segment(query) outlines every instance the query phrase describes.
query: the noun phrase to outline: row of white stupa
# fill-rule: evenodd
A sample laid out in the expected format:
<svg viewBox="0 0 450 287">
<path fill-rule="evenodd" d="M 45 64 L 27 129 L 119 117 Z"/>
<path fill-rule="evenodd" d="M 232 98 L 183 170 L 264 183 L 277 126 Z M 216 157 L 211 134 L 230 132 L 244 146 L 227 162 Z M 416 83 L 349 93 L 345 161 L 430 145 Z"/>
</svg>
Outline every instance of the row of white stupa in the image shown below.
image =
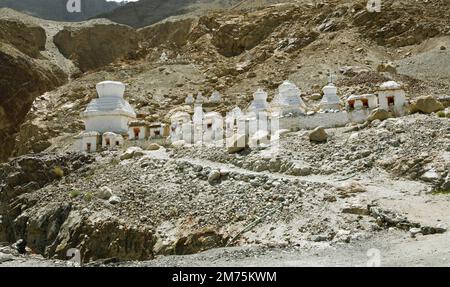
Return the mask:
<svg viewBox="0 0 450 287">
<path fill-rule="evenodd" d="M 254 101 L 248 106 L 248 111 L 257 111 L 266 110 L 284 116 L 289 116 L 301 114 L 306 114 L 306 106 L 301 97 L 301 91 L 296 85 L 289 81 L 285 81 L 278 87 L 278 92 L 275 96 L 270 104 L 267 101 L 267 93 L 260 89 L 254 94 Z M 378 96 L 374 94 L 356 95 L 352 95 L 347 98 L 345 103 L 346 111 L 350 112 L 361 109 L 374 109 L 378 107 L 385 110 L 390 111 L 396 114 L 402 114 L 404 110 L 406 99 L 405 93 L 399 84 L 393 81 L 388 81 L 379 86 Z M 342 104 L 340 99 L 337 94 L 337 88 L 334 84 L 330 82 L 322 89 L 323 95 L 319 105 L 320 109 L 319 112 L 332 111 L 338 111 L 342 109 Z"/>
<path fill-rule="evenodd" d="M 181 139 L 190 142 L 194 141 L 195 135 L 212 140 L 222 139 L 224 132 L 224 121 L 226 126 L 225 130 L 227 134 L 238 127 L 239 123 L 256 117 L 263 112 L 267 114 L 268 125 L 276 119 L 278 128 L 285 129 L 312 128 L 316 126 L 326 126 L 341 125 L 350 121 L 359 122 L 366 119 L 370 111 L 378 107 L 392 112 L 397 115 L 403 115 L 406 103 L 405 93 L 398 84 L 392 81 L 386 82 L 380 86 L 378 95 L 371 94 L 348 97 L 345 104 L 347 110 L 342 110 L 341 101 L 337 95 L 337 88 L 332 82 L 324 87 L 319 113 L 306 113 L 306 106 L 301 97 L 300 89 L 294 84 L 288 81 L 283 82 L 279 87 L 278 93 L 269 105 L 267 101 L 268 94 L 259 88 L 253 95 L 253 99 L 244 114 L 237 106 L 230 112 L 224 120 L 220 114 L 216 112 L 204 113 L 200 101 L 194 106 L 194 114 L 191 122 L 189 113 L 176 113 L 171 119 L 171 127 L 160 124 L 147 125 L 144 121 L 136 121 L 136 113 L 130 104 L 124 99 L 125 86 L 122 82 L 105 81 L 97 84 L 98 98 L 93 99 L 81 115 L 85 123 L 85 131 L 78 137 L 80 143 L 79 148 L 84 151 L 95 151 L 101 143 L 101 147 L 113 147 L 123 145 L 124 141 L 124 135 L 130 139 L 142 139 L 154 137 L 166 137 L 170 135 L 172 142 Z M 216 100 L 221 98 L 219 94 L 214 93 L 212 98 Z M 248 133 L 248 128 L 243 127 L 246 133 Z"/>
<path fill-rule="evenodd" d="M 277 113 L 283 116 L 292 115 L 294 116 L 306 113 L 307 108 L 301 97 L 301 91 L 296 85 L 289 81 L 285 81 L 278 87 L 278 92 L 270 103 L 267 101 L 268 95 L 264 90 L 258 89 L 253 95 L 253 100 L 248 107 L 246 111 L 269 111 L 272 113 Z M 345 105 L 347 111 L 351 111 L 368 108 L 373 109 L 379 107 L 382 109 L 394 112 L 396 114 L 402 114 L 406 101 L 405 93 L 399 84 L 393 81 L 389 81 L 380 85 L 378 95 L 372 94 L 356 95 L 352 95 L 347 98 Z M 323 94 L 320 104 L 320 111 L 341 110 L 342 106 L 341 100 L 337 95 L 337 88 L 332 82 L 322 88 Z M 216 103 L 220 102 L 221 98 L 219 92 L 214 91 L 209 99 L 204 97 L 199 93 L 196 100 L 191 94 L 185 100 L 185 104 Z"/>
<path fill-rule="evenodd" d="M 250 138 L 255 134 L 260 137 L 257 133 L 261 128 L 267 132 L 269 136 L 280 129 L 288 129 L 292 130 L 303 129 L 311 129 L 318 126 L 331 127 L 342 126 L 350 122 L 364 122 L 373 110 L 378 107 L 391 112 L 395 115 L 402 115 L 405 110 L 406 100 L 405 93 L 398 84 L 392 81 L 383 83 L 379 88 L 378 96 L 374 94 L 352 95 L 346 99 L 346 110 L 342 109 L 341 101 L 337 94 L 337 87 L 331 82 L 323 88 L 323 96 L 320 103 L 320 110 L 316 112 L 306 112 L 307 108 L 301 97 L 301 91 L 296 85 L 289 81 L 285 81 L 278 87 L 278 92 L 271 102 L 267 102 L 268 94 L 259 88 L 253 95 L 253 100 L 243 113 L 237 106 L 227 114 L 224 120 L 220 114 L 214 112 L 204 113 L 202 108 L 203 98 L 200 93 L 194 105 L 194 114 L 191 121 L 190 115 L 185 112 L 176 113 L 171 119 L 171 141 L 183 140 L 189 143 L 216 141 L 231 136 L 235 133 L 245 135 Z M 185 101 L 193 102 L 192 95 Z"/>
</svg>

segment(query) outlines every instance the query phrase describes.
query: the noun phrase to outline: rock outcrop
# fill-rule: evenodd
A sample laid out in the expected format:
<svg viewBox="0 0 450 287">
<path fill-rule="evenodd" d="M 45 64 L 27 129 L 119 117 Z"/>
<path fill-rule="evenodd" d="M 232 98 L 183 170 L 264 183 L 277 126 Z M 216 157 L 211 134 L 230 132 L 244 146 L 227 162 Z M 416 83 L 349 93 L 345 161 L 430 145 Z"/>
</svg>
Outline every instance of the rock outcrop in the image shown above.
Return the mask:
<svg viewBox="0 0 450 287">
<path fill-rule="evenodd" d="M 67 58 L 71 59 L 83 72 L 94 69 L 99 68 L 119 59 L 132 55 L 138 49 L 139 37 L 136 31 L 128 26 L 116 24 L 108 21 L 91 21 L 72 26 L 67 26 L 54 36 L 54 42 L 62 54 Z"/>
<path fill-rule="evenodd" d="M 170 47 L 179 47 L 185 45 L 189 39 L 189 35 L 196 26 L 198 22 L 197 18 L 189 18 L 187 19 L 183 19 L 176 21 L 170 21 L 170 20 L 158 23 L 138 30 L 138 32 L 146 43 L 148 47 L 157 47 L 161 45 L 166 45 Z"/>
<path fill-rule="evenodd" d="M 426 96 L 422 96 L 415 99 L 411 106 L 411 111 L 414 112 L 418 112 L 427 113 L 427 114 L 439 111 L 444 109 L 444 105 L 437 100 L 437 99 L 430 95 Z"/>
<path fill-rule="evenodd" d="M 5 161 L 14 149 L 14 135 L 18 132 L 21 125 L 30 109 L 35 98 L 40 95 L 62 84 L 66 81 L 66 76 L 60 69 L 46 61 L 35 59 L 19 51 L 22 50 L 32 55 L 38 55 L 38 49 L 33 49 L 32 45 L 26 43 L 18 44 L 22 41 L 13 41 L 12 42 L 19 45 L 19 48 L 0 42 L 0 89 L 2 92 L 0 95 L 0 151 L 0 161 Z M 32 32 L 39 31 L 37 27 L 32 27 Z M 40 36 L 40 31 L 36 33 Z M 35 48 L 39 47 L 38 43 Z"/>
<path fill-rule="evenodd" d="M 26 156 L 20 157 L 6 164 L 0 165 L 0 214 L 2 218 L 0 226 L 0 241 L 9 241 L 13 242 L 18 239 L 17 237 L 25 237 L 23 227 L 18 227 L 17 222 L 13 223 L 23 211 L 34 204 L 34 200 L 28 200 L 19 196 L 31 193 L 54 181 L 58 180 L 74 171 L 79 169 L 92 162 L 91 157 L 81 154 L 68 154 L 61 156 L 54 155 L 32 156 Z"/>
<path fill-rule="evenodd" d="M 21 52 L 32 58 L 38 58 L 41 51 L 45 50 L 46 36 L 45 30 L 41 27 L 36 25 L 27 24 L 13 19 L 9 20 L 4 19 L 0 19 L 0 27 L 2 27 L 0 30 L 0 42 L 6 43 L 17 48 Z"/>
<path fill-rule="evenodd" d="M 391 0 L 385 0 L 382 5 L 382 13 L 372 13 L 366 9 L 363 5 L 356 4 L 353 9 L 357 10 L 353 17 L 353 24 L 358 27 L 365 36 L 374 40 L 380 45 L 384 45 L 394 47 L 401 47 L 420 43 L 424 40 L 449 32 L 445 30 L 445 25 L 438 25 L 440 19 L 445 18 L 444 14 L 447 8 L 447 4 L 442 1 L 428 2 L 419 4 L 415 3 L 400 2 Z M 422 6 L 429 6 L 425 8 Z M 429 20 L 434 19 L 434 21 Z"/>
</svg>

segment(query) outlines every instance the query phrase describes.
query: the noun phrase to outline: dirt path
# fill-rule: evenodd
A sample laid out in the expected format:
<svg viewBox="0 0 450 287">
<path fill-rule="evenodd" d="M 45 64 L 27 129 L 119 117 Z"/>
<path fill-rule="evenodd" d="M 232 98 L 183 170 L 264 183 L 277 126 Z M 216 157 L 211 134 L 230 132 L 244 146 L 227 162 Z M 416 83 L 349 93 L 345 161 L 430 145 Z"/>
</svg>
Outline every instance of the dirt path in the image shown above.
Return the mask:
<svg viewBox="0 0 450 287">
<path fill-rule="evenodd" d="M 320 249 L 305 250 L 291 249 L 271 249 L 256 247 L 240 247 L 216 249 L 193 255 L 183 256 L 172 256 L 162 257 L 152 261 L 121 264 L 127 266 L 216 266 L 233 267 L 237 266 L 248 267 L 258 266 L 275 267 L 318 266 L 437 266 L 450 266 L 450 234 L 443 234 L 424 236 L 417 238 L 410 238 L 407 234 L 397 231 L 384 231 L 377 236 L 369 240 Z"/>
</svg>

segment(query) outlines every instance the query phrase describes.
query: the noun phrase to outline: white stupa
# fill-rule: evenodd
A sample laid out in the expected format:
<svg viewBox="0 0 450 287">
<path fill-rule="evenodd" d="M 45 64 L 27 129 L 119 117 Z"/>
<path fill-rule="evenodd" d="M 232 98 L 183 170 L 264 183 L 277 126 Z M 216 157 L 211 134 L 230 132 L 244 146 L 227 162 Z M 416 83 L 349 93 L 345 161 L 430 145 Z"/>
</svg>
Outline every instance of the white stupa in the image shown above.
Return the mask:
<svg viewBox="0 0 450 287">
<path fill-rule="evenodd" d="M 186 97 L 185 102 L 185 104 L 190 105 L 194 103 L 195 101 L 195 100 L 192 94 L 190 94 Z"/>
<path fill-rule="evenodd" d="M 136 118 L 136 114 L 130 104 L 123 98 L 125 89 L 125 85 L 121 82 L 107 81 L 97 83 L 96 88 L 98 96 L 99 97 L 92 100 L 81 114 L 81 116 L 85 123 L 85 128 L 86 132 L 95 131 L 100 133 L 111 132 L 119 134 L 127 133 L 128 129 L 128 123 Z"/>
<path fill-rule="evenodd" d="M 301 98 L 301 92 L 299 88 L 295 84 L 291 82 L 286 80 L 278 88 L 278 93 L 275 97 L 271 104 L 274 109 L 278 111 L 283 115 L 290 114 L 294 114 L 296 115 L 305 113 L 306 106 Z"/>
<path fill-rule="evenodd" d="M 337 89 L 335 85 L 331 82 L 330 82 L 322 89 L 323 93 L 323 95 L 322 99 L 320 103 L 320 108 L 323 110 L 340 110 L 341 106 L 340 98 L 337 95 Z"/>
<path fill-rule="evenodd" d="M 202 122 L 204 118 L 204 113 L 202 105 L 203 104 L 197 103 L 194 106 L 194 113 L 192 119 L 194 124 L 202 124 Z"/>
<path fill-rule="evenodd" d="M 267 99 L 268 95 L 263 89 L 259 88 L 258 89 L 253 95 L 253 100 L 249 106 L 248 109 L 249 112 L 257 112 L 264 111 L 268 110 L 269 106 Z"/>
</svg>

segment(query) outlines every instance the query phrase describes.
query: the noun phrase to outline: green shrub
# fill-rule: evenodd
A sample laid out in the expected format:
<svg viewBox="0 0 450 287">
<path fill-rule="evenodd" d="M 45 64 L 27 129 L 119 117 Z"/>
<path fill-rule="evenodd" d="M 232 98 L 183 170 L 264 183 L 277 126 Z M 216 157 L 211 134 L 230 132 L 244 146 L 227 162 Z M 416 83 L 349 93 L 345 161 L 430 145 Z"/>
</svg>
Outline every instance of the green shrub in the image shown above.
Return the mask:
<svg viewBox="0 0 450 287">
<path fill-rule="evenodd" d="M 445 117 L 446 117 L 446 115 L 444 111 L 439 111 L 438 113 L 437 111 L 437 116 L 442 118 Z"/>
<path fill-rule="evenodd" d="M 61 167 L 57 166 L 52 169 L 52 173 L 58 178 L 62 178 L 64 175 L 64 171 Z"/>
<path fill-rule="evenodd" d="M 84 195 L 84 199 L 89 202 L 93 199 L 94 196 L 93 195 L 91 192 L 86 192 Z"/>
<path fill-rule="evenodd" d="M 436 189 L 438 190 L 435 190 L 431 193 L 434 194 L 450 194 L 450 189 L 445 190 L 441 189 Z"/>
<path fill-rule="evenodd" d="M 77 190 L 74 190 L 69 193 L 69 194 L 71 198 L 74 198 L 79 196 L 80 194 L 81 196 L 81 192 Z"/>
</svg>

